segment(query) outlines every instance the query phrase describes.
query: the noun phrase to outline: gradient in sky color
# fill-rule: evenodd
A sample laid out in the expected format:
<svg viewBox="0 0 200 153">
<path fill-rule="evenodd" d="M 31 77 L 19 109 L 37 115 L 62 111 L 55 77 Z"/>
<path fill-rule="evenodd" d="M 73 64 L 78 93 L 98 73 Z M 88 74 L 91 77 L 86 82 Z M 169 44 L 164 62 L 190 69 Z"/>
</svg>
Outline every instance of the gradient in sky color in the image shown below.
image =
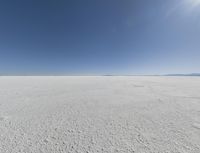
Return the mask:
<svg viewBox="0 0 200 153">
<path fill-rule="evenodd" d="M 0 0 L 0 74 L 28 74 L 51 75 L 58 74 L 62 75 L 109 74 L 156 74 L 200 72 L 200 0 L 101 0 L 4 0 Z"/>
</svg>

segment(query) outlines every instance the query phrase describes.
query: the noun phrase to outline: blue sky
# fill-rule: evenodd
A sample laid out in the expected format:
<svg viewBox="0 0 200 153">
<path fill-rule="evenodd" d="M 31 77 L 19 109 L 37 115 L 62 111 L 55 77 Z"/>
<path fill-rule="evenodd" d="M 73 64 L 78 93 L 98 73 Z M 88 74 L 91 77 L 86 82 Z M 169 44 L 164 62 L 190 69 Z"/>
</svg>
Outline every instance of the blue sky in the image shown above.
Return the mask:
<svg viewBox="0 0 200 153">
<path fill-rule="evenodd" d="M 200 0 L 56 0 L 0 0 L 0 74 L 13 74 L 22 75 L 26 74 L 53 75 L 81 75 L 90 74 L 94 75 L 103 74 L 156 74 L 200 72 Z"/>
</svg>

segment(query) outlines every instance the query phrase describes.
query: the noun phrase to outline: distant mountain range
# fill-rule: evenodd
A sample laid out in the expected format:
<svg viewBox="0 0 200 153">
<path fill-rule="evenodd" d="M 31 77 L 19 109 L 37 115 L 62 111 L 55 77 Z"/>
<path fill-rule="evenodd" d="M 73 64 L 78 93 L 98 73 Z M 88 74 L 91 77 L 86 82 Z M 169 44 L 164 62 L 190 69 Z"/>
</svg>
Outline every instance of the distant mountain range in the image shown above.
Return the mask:
<svg viewBox="0 0 200 153">
<path fill-rule="evenodd" d="M 163 76 L 200 76 L 200 73 L 192 73 L 188 74 L 167 74 Z"/>
</svg>

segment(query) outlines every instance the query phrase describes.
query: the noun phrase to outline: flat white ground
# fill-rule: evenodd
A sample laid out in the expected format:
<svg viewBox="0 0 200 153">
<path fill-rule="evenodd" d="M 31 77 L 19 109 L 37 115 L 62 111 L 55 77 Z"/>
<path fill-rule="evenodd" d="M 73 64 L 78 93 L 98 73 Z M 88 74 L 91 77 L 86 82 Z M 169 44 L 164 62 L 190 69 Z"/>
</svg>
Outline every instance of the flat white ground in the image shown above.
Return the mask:
<svg viewBox="0 0 200 153">
<path fill-rule="evenodd" d="M 120 77 L 115 76 L 111 77 L 0 77 L 0 153 L 67 153 L 110 153 L 114 152 L 119 153 L 200 153 L 200 77 Z"/>
</svg>

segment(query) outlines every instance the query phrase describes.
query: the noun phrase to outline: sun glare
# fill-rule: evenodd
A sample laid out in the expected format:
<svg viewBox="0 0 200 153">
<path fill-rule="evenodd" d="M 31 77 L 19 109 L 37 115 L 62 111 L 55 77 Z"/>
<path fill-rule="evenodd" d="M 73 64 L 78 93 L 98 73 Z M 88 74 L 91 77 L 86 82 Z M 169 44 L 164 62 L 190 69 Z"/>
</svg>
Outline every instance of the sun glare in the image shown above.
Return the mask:
<svg viewBox="0 0 200 153">
<path fill-rule="evenodd" d="M 187 7 L 194 8 L 200 7 L 200 0 L 186 0 L 186 4 L 189 6 Z"/>
</svg>

